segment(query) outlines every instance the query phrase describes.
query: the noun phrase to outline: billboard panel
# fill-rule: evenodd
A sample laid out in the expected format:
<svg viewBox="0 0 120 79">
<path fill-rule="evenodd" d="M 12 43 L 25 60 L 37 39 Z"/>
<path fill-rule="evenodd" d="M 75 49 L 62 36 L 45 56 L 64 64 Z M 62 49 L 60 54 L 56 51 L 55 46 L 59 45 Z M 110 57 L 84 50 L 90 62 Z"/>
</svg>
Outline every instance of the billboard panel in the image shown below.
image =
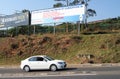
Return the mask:
<svg viewBox="0 0 120 79">
<path fill-rule="evenodd" d="M 75 6 L 71 6 L 58 8 L 48 9 L 44 10 L 32 11 L 31 16 L 32 14 L 31 20 L 31 24 L 34 24 L 32 25 L 37 24 L 52 23 L 61 22 L 72 22 L 79 21 L 83 20 L 83 16 L 85 13 L 85 6 L 83 5 L 79 5 Z"/>
<path fill-rule="evenodd" d="M 12 27 L 24 25 L 28 25 L 29 23 L 29 17 L 27 12 L 25 13 L 18 13 L 10 15 L 2 16 L 0 16 L 0 27 Z"/>
</svg>

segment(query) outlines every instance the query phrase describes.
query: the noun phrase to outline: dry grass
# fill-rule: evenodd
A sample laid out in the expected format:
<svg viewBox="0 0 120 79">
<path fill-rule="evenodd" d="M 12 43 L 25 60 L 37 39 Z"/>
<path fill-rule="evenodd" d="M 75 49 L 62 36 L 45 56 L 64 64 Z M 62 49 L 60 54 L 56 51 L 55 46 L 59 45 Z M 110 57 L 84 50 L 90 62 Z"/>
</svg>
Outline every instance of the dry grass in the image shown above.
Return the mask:
<svg viewBox="0 0 120 79">
<path fill-rule="evenodd" d="M 63 59 L 67 61 L 69 63 L 112 63 L 110 62 L 116 63 L 120 62 L 120 34 L 106 34 L 88 35 L 82 35 L 78 36 L 74 35 L 57 35 L 48 34 L 44 35 L 33 35 L 29 36 L 19 35 L 18 37 L 10 38 L 11 37 L 4 38 L 0 38 L 0 64 L 11 64 L 12 61 L 12 64 L 19 64 L 21 60 L 32 55 L 45 54 L 57 59 Z"/>
</svg>

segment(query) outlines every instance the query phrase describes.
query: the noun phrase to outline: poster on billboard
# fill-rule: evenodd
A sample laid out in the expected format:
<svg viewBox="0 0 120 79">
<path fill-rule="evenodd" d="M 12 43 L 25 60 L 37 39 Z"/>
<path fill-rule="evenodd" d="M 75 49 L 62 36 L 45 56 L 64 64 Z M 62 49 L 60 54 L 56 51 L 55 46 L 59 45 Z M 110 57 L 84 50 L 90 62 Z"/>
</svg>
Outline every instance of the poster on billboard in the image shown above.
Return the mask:
<svg viewBox="0 0 120 79">
<path fill-rule="evenodd" d="M 85 18 L 82 17 L 85 15 L 85 5 L 78 5 L 74 6 L 71 6 L 58 8 L 48 9 L 42 10 L 32 11 L 31 16 L 32 14 L 31 19 L 31 23 L 32 25 L 39 24 L 51 23 L 64 22 L 72 22 L 81 21 Z"/>
<path fill-rule="evenodd" d="M 17 13 L 10 15 L 0 16 L 0 28 L 9 27 L 14 27 L 24 25 L 28 25 L 29 23 L 29 16 L 27 12 L 25 13 Z"/>
</svg>

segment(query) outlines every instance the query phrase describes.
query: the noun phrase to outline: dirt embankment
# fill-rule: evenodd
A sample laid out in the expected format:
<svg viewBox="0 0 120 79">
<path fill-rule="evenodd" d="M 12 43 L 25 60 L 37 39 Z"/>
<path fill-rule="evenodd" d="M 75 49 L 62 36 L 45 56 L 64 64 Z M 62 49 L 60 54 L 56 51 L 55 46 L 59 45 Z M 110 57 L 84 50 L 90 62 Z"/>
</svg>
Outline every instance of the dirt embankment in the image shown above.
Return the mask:
<svg viewBox="0 0 120 79">
<path fill-rule="evenodd" d="M 4 59 L 5 60 L 7 64 L 10 61 L 17 63 L 18 63 L 23 59 L 29 56 L 34 55 L 40 55 L 42 54 L 51 56 L 55 58 L 62 59 L 63 59 L 70 63 L 107 63 L 114 62 L 112 63 L 119 62 L 120 62 L 120 57 L 119 59 L 120 53 L 120 36 L 118 35 L 97 35 L 83 36 L 65 35 L 59 35 L 61 36 L 55 35 L 32 35 L 30 36 L 20 35 L 17 37 L 11 37 L 1 38 L 0 41 L 0 57 L 1 63 L 4 63 Z"/>
</svg>

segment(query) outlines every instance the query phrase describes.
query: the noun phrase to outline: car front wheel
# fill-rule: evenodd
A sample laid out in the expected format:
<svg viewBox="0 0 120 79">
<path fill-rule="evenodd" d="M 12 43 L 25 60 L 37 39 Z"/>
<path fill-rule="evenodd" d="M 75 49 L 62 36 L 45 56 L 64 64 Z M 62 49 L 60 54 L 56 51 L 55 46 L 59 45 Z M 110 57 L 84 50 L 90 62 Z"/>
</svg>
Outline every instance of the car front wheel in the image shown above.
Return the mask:
<svg viewBox="0 0 120 79">
<path fill-rule="evenodd" d="M 28 72 L 30 71 L 30 67 L 29 66 L 25 66 L 24 69 L 27 73 Z"/>
<path fill-rule="evenodd" d="M 52 71 L 56 71 L 57 70 L 57 66 L 55 65 L 51 65 L 50 70 Z"/>
</svg>

